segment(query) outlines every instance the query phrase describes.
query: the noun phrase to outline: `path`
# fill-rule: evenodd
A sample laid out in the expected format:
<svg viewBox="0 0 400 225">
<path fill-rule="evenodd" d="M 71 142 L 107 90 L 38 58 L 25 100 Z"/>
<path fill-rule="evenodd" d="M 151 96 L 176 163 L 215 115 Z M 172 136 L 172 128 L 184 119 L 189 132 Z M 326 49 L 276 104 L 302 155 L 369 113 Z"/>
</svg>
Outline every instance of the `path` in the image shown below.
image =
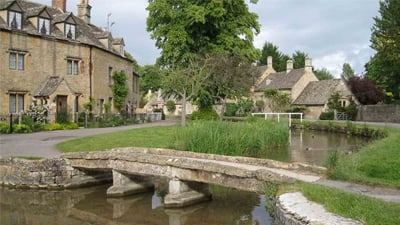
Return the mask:
<svg viewBox="0 0 400 225">
<path fill-rule="evenodd" d="M 18 134 L 0 135 L 0 157 L 4 158 L 13 156 L 24 157 L 30 157 L 53 158 L 61 156 L 61 152 L 57 150 L 56 146 L 58 143 L 76 138 L 93 135 L 108 133 L 126 130 L 143 128 L 147 127 L 164 126 L 169 126 L 177 123 L 178 121 L 166 120 L 164 121 L 158 121 L 150 123 L 137 124 L 125 126 L 102 128 L 97 128 L 69 130 L 62 130 L 43 132 L 38 132 L 26 134 Z"/>
</svg>

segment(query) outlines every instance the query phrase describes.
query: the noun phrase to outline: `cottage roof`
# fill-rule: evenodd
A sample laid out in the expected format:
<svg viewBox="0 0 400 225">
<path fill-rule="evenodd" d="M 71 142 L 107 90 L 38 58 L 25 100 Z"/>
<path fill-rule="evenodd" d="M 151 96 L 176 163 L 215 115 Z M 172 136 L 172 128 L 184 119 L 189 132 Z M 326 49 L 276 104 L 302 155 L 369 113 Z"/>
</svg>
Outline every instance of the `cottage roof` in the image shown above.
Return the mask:
<svg viewBox="0 0 400 225">
<path fill-rule="evenodd" d="M 282 90 L 292 89 L 292 88 L 301 78 L 305 73 L 305 68 L 300 68 L 302 69 L 295 69 L 291 70 L 288 74 L 286 71 L 276 73 L 272 73 L 267 76 L 256 89 L 257 90 L 264 90 L 268 88 L 274 88 Z"/>
<path fill-rule="evenodd" d="M 339 92 L 341 96 L 346 97 L 352 96 L 352 93 L 343 81 L 339 79 L 334 80 L 330 80 L 314 81 L 309 83 L 297 99 L 292 103 L 295 105 L 323 105 L 327 103 L 330 96 L 336 92 Z"/>
<path fill-rule="evenodd" d="M 77 33 L 75 41 L 94 46 L 115 54 L 128 60 L 130 60 L 119 53 L 119 52 L 109 46 L 104 44 L 99 40 L 103 36 L 108 34 L 112 44 L 114 41 L 114 39 L 110 33 L 101 28 L 88 23 L 76 16 L 70 12 L 63 12 L 59 9 L 26 0 L 22 1 L 10 0 L 5 1 L 0 1 L 0 10 L 6 10 L 14 4 L 16 4 L 22 8 L 24 20 L 23 25 L 22 31 L 34 35 L 41 35 L 40 33 L 27 18 L 37 16 L 46 9 L 51 19 L 52 25 L 52 31 L 50 35 L 58 39 L 62 39 L 63 40 L 67 39 L 63 33 L 63 31 L 59 30 L 55 24 L 62 22 L 70 22 L 74 21 L 76 25 L 76 29 Z M 0 29 L 6 29 L 10 30 L 6 21 L 0 17 Z M 116 41 L 120 41 L 118 38 Z"/>
<path fill-rule="evenodd" d="M 47 97 L 54 93 L 62 82 L 65 82 L 71 93 L 75 94 L 79 94 L 78 92 L 72 89 L 66 80 L 64 80 L 64 78 L 57 76 L 53 76 L 49 77 L 44 81 L 42 83 L 39 87 L 34 93 L 34 97 Z"/>
</svg>

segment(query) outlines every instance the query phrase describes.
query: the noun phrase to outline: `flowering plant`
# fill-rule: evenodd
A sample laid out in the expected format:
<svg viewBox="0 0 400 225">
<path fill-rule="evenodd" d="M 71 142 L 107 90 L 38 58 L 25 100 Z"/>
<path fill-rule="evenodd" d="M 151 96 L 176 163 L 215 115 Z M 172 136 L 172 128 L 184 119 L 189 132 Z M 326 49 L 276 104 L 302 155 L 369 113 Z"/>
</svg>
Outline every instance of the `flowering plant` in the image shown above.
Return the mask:
<svg viewBox="0 0 400 225">
<path fill-rule="evenodd" d="M 45 124 L 47 121 L 47 117 L 48 107 L 45 105 L 35 105 L 33 104 L 29 106 L 29 107 L 26 111 L 26 115 L 30 116 L 33 120 L 36 123 Z"/>
</svg>

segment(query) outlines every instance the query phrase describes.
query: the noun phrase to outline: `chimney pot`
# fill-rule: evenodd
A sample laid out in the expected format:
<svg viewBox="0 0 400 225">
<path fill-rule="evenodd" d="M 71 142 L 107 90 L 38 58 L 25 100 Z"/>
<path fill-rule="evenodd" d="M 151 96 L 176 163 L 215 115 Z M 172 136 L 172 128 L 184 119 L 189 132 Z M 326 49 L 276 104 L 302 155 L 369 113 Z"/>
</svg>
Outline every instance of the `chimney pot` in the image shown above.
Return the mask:
<svg viewBox="0 0 400 225">
<path fill-rule="evenodd" d="M 66 0 L 52 0 L 52 6 L 53 8 L 57 8 L 61 10 L 61 11 L 65 13 L 66 11 Z"/>
</svg>

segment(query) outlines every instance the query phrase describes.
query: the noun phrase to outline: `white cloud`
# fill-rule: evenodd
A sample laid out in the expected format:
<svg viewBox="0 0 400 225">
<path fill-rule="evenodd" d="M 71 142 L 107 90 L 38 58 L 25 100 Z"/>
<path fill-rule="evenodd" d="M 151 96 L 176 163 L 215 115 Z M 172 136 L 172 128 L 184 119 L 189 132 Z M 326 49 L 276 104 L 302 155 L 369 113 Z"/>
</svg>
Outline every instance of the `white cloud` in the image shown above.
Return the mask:
<svg viewBox="0 0 400 225">
<path fill-rule="evenodd" d="M 346 56 L 344 52 L 335 52 L 335 53 L 327 55 L 313 59 L 313 64 L 316 68 L 320 69 L 325 68 L 330 72 L 337 78 L 339 78 L 341 73 L 342 73 L 342 67 L 344 62 L 346 62 Z"/>
</svg>

